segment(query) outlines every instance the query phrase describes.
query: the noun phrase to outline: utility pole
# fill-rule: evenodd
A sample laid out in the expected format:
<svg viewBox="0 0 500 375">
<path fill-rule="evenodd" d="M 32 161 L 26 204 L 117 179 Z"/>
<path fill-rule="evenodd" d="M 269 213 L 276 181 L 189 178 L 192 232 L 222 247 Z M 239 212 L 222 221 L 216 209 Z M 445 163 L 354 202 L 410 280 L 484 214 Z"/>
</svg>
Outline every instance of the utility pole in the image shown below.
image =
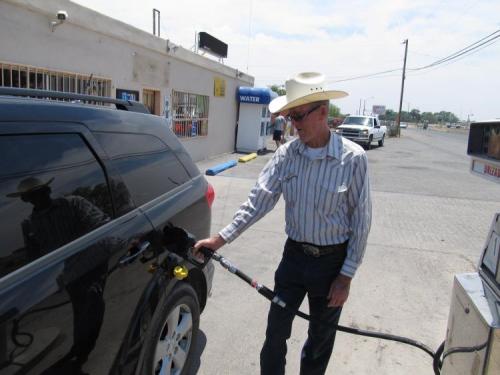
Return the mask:
<svg viewBox="0 0 500 375">
<path fill-rule="evenodd" d="M 399 109 L 399 113 L 397 119 L 397 128 L 398 138 L 400 135 L 400 129 L 401 115 L 403 99 L 404 88 L 405 74 L 407 55 L 408 43 L 408 39 L 405 39 L 404 43 L 405 45 L 405 51 L 403 68 L 402 75 L 401 93 L 400 98 Z"/>
<path fill-rule="evenodd" d="M 361 115 L 361 105 L 362 99 L 360 99 L 359 107 L 358 111 L 358 115 Z"/>
</svg>

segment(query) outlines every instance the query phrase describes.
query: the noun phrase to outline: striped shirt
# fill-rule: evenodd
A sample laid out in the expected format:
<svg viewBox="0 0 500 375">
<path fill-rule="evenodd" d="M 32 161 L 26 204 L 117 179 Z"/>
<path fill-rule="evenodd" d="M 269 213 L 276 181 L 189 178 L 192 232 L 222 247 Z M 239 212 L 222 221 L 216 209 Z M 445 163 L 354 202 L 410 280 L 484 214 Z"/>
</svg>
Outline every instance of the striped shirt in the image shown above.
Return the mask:
<svg viewBox="0 0 500 375">
<path fill-rule="evenodd" d="M 293 240 L 322 246 L 342 243 L 348 240 L 347 256 L 340 273 L 349 277 L 353 277 L 363 258 L 371 223 L 371 202 L 366 153 L 360 146 L 331 132 L 326 152 L 321 158 L 311 160 L 307 155 L 306 146 L 298 138 L 280 147 L 262 171 L 246 202 L 237 211 L 231 223 L 218 233 L 227 242 L 233 241 L 245 230 L 272 209 L 283 193 L 285 204 L 286 235 Z"/>
</svg>

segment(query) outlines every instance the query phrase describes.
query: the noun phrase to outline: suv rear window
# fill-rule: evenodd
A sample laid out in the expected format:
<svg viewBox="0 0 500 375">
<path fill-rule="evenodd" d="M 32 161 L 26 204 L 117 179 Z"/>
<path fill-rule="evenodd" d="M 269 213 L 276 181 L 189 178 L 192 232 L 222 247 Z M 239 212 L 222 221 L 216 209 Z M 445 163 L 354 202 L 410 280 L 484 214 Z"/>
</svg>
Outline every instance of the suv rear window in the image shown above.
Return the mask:
<svg viewBox="0 0 500 375">
<path fill-rule="evenodd" d="M 0 237 L 3 241 L 0 251 L 0 277 L 60 247 L 107 222 L 112 214 L 112 207 L 106 180 L 100 165 L 79 134 L 39 134 L 37 135 L 0 135 L 0 147 L 2 154 L 0 161 L 0 216 L 2 224 L 0 228 Z"/>
<path fill-rule="evenodd" d="M 138 206 L 148 202 L 182 184 L 189 180 L 189 176 L 186 170 L 168 146 L 155 136 L 144 134 L 101 132 L 95 132 L 95 136 L 110 158 L 112 166 L 120 173 L 132 196 L 134 203 Z"/>
</svg>

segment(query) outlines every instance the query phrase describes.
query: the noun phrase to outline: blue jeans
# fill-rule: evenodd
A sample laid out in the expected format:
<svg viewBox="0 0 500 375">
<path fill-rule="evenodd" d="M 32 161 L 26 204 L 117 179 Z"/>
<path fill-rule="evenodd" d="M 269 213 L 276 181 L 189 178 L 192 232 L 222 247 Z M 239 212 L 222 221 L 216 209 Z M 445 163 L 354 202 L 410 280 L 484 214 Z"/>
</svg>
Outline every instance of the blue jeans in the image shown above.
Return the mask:
<svg viewBox="0 0 500 375">
<path fill-rule="evenodd" d="M 302 253 L 297 244 L 287 239 L 282 259 L 275 274 L 275 286 L 274 291 L 293 309 L 298 309 L 307 293 L 309 304 L 309 310 L 312 320 L 309 324 L 308 337 L 302 349 L 300 375 L 319 375 L 325 373 L 333 349 L 336 332 L 335 326 L 339 320 L 342 308 L 331 308 L 327 306 L 328 302 L 327 298 L 331 284 L 340 271 L 346 255 L 346 246 L 337 252 L 319 257 L 315 257 Z M 269 312 L 266 338 L 260 355 L 261 375 L 278 375 L 285 374 L 285 370 L 287 347 L 286 341 L 290 336 L 294 314 L 272 302 Z M 323 322 L 319 325 L 317 321 Z"/>
</svg>

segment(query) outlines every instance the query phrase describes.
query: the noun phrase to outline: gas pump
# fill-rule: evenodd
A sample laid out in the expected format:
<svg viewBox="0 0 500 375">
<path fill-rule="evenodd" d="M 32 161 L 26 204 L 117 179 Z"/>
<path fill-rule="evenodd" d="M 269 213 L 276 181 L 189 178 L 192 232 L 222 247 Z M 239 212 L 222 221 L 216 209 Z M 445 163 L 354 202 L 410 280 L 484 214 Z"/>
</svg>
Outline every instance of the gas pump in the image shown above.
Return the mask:
<svg viewBox="0 0 500 375">
<path fill-rule="evenodd" d="M 448 322 L 446 340 L 443 355 L 443 363 L 441 372 L 443 375 L 500 374 L 500 212 L 494 216 L 480 259 L 477 272 L 460 274 L 455 276 L 452 294 L 452 300 Z M 471 172 L 493 181 L 500 183 L 500 120 L 471 123 L 468 145 L 468 153 L 471 157 Z"/>
</svg>

